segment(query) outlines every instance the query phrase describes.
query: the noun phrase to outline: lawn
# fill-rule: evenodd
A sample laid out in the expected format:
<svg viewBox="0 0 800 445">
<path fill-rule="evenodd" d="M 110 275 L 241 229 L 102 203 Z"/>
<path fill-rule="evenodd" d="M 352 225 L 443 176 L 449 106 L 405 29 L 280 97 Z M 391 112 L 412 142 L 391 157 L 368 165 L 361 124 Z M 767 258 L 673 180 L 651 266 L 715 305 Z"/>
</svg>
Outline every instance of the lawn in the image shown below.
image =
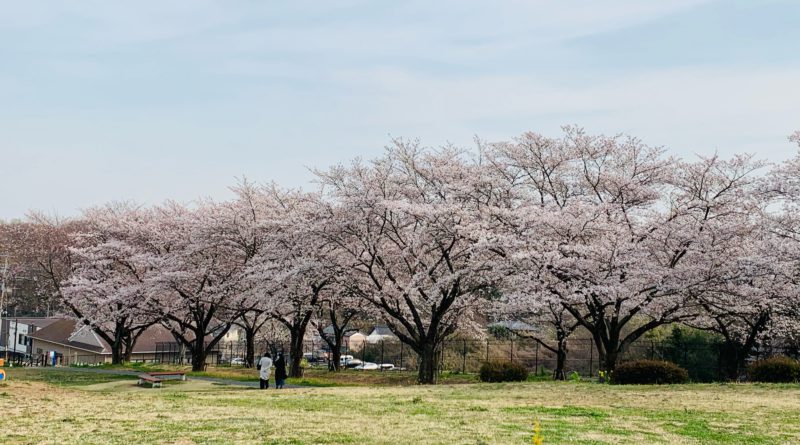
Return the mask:
<svg viewBox="0 0 800 445">
<path fill-rule="evenodd" d="M 800 385 L 752 385 L 748 384 L 620 387 L 588 383 L 533 382 L 513 384 L 468 384 L 435 386 L 325 387 L 263 391 L 216 385 L 207 382 L 170 385 L 160 389 L 135 388 L 135 381 L 114 376 L 75 377 L 73 372 L 60 378 L 42 377 L 43 372 L 11 369 L 8 382 L 0 384 L 0 404 L 5 412 L 0 418 L 1 443 L 178 443 L 365 444 L 529 444 L 533 420 L 540 420 L 546 444 L 800 444 Z"/>
<path fill-rule="evenodd" d="M 415 384 L 418 376 L 416 372 L 406 371 L 368 371 L 347 369 L 337 372 L 330 372 L 324 368 L 310 368 L 305 370 L 303 378 L 288 378 L 288 383 L 305 386 L 329 387 L 334 386 L 406 386 Z M 258 381 L 257 370 L 238 367 L 211 367 L 205 372 L 188 373 L 190 375 L 224 378 L 236 380 Z M 478 379 L 477 374 L 467 374 L 444 372 L 439 379 L 442 384 L 476 383 Z"/>
<path fill-rule="evenodd" d="M 347 369 L 337 373 L 330 372 L 324 367 L 314 367 L 305 369 L 304 378 L 288 378 L 288 383 L 305 386 L 325 387 L 332 386 L 405 386 L 414 384 L 417 379 L 417 373 L 410 371 L 366 371 Z M 105 365 L 94 367 L 94 369 L 135 371 L 139 372 L 179 370 L 186 371 L 189 376 L 206 377 L 255 382 L 259 380 L 257 370 L 238 366 L 209 366 L 207 370 L 202 372 L 192 372 L 190 366 L 183 365 L 137 363 L 127 363 L 123 365 Z M 445 372 L 440 375 L 440 382 L 444 384 L 476 383 L 478 379 L 476 374 L 468 374 Z M 541 376 L 531 376 L 532 380 Z"/>
</svg>

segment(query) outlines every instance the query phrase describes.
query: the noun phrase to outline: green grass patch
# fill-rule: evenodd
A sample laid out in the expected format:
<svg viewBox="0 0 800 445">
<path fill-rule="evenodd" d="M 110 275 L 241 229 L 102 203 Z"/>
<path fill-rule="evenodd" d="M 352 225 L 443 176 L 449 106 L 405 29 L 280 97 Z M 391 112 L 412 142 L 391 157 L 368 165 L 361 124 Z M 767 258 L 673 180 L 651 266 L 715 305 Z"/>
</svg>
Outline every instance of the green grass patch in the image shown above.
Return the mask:
<svg viewBox="0 0 800 445">
<path fill-rule="evenodd" d="M 64 370 L 57 368 L 16 368 L 6 374 L 9 381 L 41 382 L 61 386 L 82 386 L 121 380 L 135 380 L 136 376 L 76 371 L 72 370 Z"/>
<path fill-rule="evenodd" d="M 15 401 L 0 422 L 6 444 L 51 442 L 53 437 L 66 437 L 77 443 L 129 444 L 182 443 L 215 444 L 255 443 L 332 444 L 352 443 L 389 444 L 530 444 L 533 421 L 540 421 L 545 444 L 608 444 L 755 445 L 800 443 L 800 385 L 745 385 L 620 386 L 586 383 L 577 385 L 567 382 L 467 384 L 428 386 L 411 385 L 310 387 L 277 391 L 266 391 L 206 385 L 201 391 L 181 391 L 170 385 L 162 390 L 101 391 L 81 389 L 82 384 L 118 378 L 106 374 L 83 376 L 81 371 L 26 371 L 30 374 L 13 376 L 0 391 L 0 401 Z M 356 372 L 362 383 L 375 377 Z M 313 373 L 305 378 L 326 382 Z M 336 374 L 327 381 L 341 378 Z"/>
</svg>

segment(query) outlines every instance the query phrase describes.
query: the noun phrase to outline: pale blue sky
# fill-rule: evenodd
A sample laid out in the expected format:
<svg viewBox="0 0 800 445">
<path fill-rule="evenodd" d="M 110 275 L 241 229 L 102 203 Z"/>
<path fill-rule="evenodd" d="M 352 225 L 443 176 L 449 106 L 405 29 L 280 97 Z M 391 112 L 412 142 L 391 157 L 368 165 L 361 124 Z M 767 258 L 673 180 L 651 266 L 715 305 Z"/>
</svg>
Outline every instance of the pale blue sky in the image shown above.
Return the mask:
<svg viewBox="0 0 800 445">
<path fill-rule="evenodd" d="M 84 207 L 122 198 L 147 203 L 210 196 L 223 199 L 237 176 L 301 187 L 312 178 L 306 166 L 325 166 L 357 156 L 374 157 L 392 136 L 419 137 L 429 146 L 451 142 L 469 147 L 475 135 L 490 141 L 510 138 L 529 130 L 556 136 L 562 124 L 577 124 L 594 133 L 629 133 L 680 156 L 748 151 L 774 161 L 787 159 L 797 150 L 785 138 L 800 126 L 800 1 L 677 0 L 673 1 L 386 1 L 140 1 L 0 2 L 0 218 L 21 217 L 30 207 L 72 216 Z"/>
</svg>

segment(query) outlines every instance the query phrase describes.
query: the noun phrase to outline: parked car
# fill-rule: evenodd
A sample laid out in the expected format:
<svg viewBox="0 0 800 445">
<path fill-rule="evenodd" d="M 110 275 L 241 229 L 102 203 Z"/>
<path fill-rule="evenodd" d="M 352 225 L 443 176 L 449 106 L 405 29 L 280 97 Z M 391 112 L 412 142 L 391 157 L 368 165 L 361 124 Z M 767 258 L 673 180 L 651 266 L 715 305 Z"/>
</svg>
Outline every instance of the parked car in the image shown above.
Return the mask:
<svg viewBox="0 0 800 445">
<path fill-rule="evenodd" d="M 379 366 L 381 370 L 394 370 L 395 368 L 395 366 L 393 364 L 389 363 L 383 363 L 379 365 Z"/>
<path fill-rule="evenodd" d="M 357 359 L 351 359 L 346 361 L 345 362 L 345 366 L 348 368 L 355 368 L 362 365 L 363 363 L 361 360 Z"/>
<path fill-rule="evenodd" d="M 369 362 L 363 362 L 363 363 L 355 367 L 354 368 L 354 369 L 359 370 L 377 370 L 379 369 L 379 365 L 375 363 Z"/>
<path fill-rule="evenodd" d="M 244 366 L 246 363 L 245 359 L 240 357 L 235 357 L 237 358 L 233 358 L 230 363 L 232 365 Z"/>
</svg>

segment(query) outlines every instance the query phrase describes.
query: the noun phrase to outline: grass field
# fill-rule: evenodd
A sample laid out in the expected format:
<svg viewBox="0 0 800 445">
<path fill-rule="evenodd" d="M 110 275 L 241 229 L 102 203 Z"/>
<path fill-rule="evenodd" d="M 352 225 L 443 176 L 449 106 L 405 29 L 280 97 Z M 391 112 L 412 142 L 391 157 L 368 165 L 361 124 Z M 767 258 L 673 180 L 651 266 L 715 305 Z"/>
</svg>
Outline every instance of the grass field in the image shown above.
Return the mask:
<svg viewBox="0 0 800 445">
<path fill-rule="evenodd" d="M 414 384 L 417 379 L 417 373 L 412 371 L 388 371 L 384 372 L 351 370 L 346 370 L 336 373 L 329 372 L 323 367 L 307 368 L 303 378 L 288 378 L 288 383 L 305 386 L 323 387 L 336 386 L 405 386 Z M 190 366 L 183 366 L 163 364 L 128 363 L 124 365 L 105 365 L 93 368 L 107 370 L 125 370 L 145 372 L 154 371 L 182 370 L 187 372 L 189 376 L 208 377 L 255 382 L 259 380 L 258 373 L 255 369 L 236 366 L 209 366 L 208 370 L 203 372 L 190 372 Z M 466 374 L 445 372 L 440 375 L 440 382 L 444 384 L 476 383 L 478 380 L 476 374 Z M 542 379 L 549 379 L 548 376 L 531 376 L 531 380 Z"/>
<path fill-rule="evenodd" d="M 283 444 L 523 444 L 530 443 L 532 424 L 536 418 L 542 423 L 545 444 L 800 444 L 800 385 L 691 385 L 668 387 L 623 387 L 586 383 L 533 382 L 513 384 L 465 384 L 430 387 L 410 386 L 364 387 L 317 387 L 278 391 L 259 391 L 196 381 L 170 385 L 160 389 L 139 389 L 130 378 L 88 373 L 8 369 L 9 381 L 0 384 L 0 443 L 96 443 L 145 444 L 150 443 L 201 444 L 258 443 Z"/>
</svg>

